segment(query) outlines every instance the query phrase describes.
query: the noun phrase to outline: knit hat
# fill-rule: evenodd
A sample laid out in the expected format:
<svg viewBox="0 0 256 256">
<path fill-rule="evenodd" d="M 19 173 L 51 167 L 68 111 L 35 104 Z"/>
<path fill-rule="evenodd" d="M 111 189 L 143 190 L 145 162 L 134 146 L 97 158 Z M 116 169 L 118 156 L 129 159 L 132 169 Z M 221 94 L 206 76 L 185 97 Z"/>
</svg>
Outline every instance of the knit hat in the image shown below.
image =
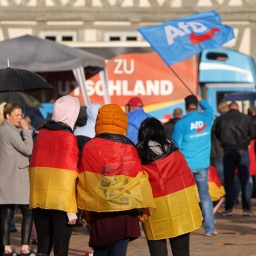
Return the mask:
<svg viewBox="0 0 256 256">
<path fill-rule="evenodd" d="M 58 122 L 62 122 L 69 126 L 73 131 L 74 126 L 78 116 L 80 109 L 80 103 L 78 99 L 78 98 L 68 95 L 67 95 L 60 98 L 55 102 L 54 107 L 53 113 L 52 120 Z"/>
<path fill-rule="evenodd" d="M 190 95 L 185 98 L 185 103 L 186 107 L 192 109 L 196 109 L 198 106 L 198 100 L 196 96 L 194 95 Z"/>
<path fill-rule="evenodd" d="M 128 122 L 127 116 L 120 106 L 116 104 L 108 104 L 101 107 L 98 112 L 95 128 L 96 134 L 106 133 L 117 134 L 125 135 L 127 130 Z"/>
<path fill-rule="evenodd" d="M 143 107 L 144 105 L 141 99 L 142 98 L 137 97 L 134 97 L 130 98 L 130 99 L 126 105 L 137 107 Z"/>
</svg>

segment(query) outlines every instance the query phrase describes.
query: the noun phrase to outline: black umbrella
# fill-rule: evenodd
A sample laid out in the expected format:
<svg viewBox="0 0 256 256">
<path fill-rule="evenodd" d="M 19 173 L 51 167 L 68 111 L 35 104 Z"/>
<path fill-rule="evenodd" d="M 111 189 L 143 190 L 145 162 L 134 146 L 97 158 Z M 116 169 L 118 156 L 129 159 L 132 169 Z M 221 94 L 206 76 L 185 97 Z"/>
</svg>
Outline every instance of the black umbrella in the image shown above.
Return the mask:
<svg viewBox="0 0 256 256">
<path fill-rule="evenodd" d="M 41 106 L 39 101 L 36 100 L 33 96 L 20 92 L 0 92 L 0 104 L 1 102 L 12 103 L 16 103 L 20 105 L 22 107 L 28 107 L 37 108 Z"/>
<path fill-rule="evenodd" d="M 256 99 L 256 92 L 252 92 L 244 91 L 245 92 L 241 92 L 231 93 L 227 95 L 221 100 L 222 102 L 225 101 L 246 101 L 244 100 L 255 101 Z"/>
<path fill-rule="evenodd" d="M 33 72 L 27 70 L 11 68 L 9 66 L 8 68 L 2 69 L 0 71 L 0 92 L 17 91 L 21 91 L 39 89 L 53 89 L 53 86 L 48 83 L 45 79 Z"/>
</svg>

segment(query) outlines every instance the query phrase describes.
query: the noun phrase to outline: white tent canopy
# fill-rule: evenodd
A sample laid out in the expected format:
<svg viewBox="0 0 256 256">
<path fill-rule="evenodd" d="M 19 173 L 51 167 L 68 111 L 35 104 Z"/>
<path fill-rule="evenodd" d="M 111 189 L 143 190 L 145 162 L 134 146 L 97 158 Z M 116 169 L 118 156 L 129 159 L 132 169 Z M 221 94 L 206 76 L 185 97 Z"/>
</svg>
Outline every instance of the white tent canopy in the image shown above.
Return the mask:
<svg viewBox="0 0 256 256">
<path fill-rule="evenodd" d="M 7 61 L 10 60 L 10 66 L 13 68 L 17 68 L 24 69 L 35 72 L 45 72 L 68 71 L 72 71 L 77 82 L 81 89 L 85 105 L 89 105 L 90 101 L 86 88 L 86 79 L 84 69 L 95 68 L 99 72 L 102 81 L 103 89 L 105 93 L 104 100 L 105 103 L 110 103 L 110 98 L 108 94 L 105 71 L 105 59 L 101 57 L 79 49 L 73 48 L 48 40 L 29 35 L 25 35 L 17 38 L 10 39 L 0 42 L 0 69 L 7 67 Z"/>
</svg>

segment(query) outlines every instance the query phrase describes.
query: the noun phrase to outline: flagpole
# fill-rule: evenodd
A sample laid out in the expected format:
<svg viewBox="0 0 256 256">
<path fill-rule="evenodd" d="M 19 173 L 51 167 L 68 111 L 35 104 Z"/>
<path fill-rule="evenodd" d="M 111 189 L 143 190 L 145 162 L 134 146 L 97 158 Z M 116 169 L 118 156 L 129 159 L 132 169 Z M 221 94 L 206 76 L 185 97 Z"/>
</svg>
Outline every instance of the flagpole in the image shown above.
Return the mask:
<svg viewBox="0 0 256 256">
<path fill-rule="evenodd" d="M 171 66 L 168 66 L 170 69 L 177 77 L 181 82 L 187 89 L 191 94 L 194 94 L 191 90 L 185 83 L 181 78 L 174 70 Z"/>
</svg>

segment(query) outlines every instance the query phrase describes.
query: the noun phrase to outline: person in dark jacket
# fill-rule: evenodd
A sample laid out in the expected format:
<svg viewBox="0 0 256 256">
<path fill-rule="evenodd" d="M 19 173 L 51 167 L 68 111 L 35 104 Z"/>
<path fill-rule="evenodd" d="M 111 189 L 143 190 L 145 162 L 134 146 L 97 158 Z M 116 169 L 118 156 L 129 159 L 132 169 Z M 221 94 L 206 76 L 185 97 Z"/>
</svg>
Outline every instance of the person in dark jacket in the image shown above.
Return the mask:
<svg viewBox="0 0 256 256">
<path fill-rule="evenodd" d="M 240 182 L 241 186 L 242 198 L 243 216 L 249 216 L 253 215 L 251 208 L 250 198 L 246 196 L 246 189 L 248 185 L 249 181 L 249 157 L 248 148 L 251 140 L 256 137 L 256 129 L 251 116 L 239 112 L 239 105 L 235 102 L 231 102 L 229 105 L 229 111 L 218 119 L 216 123 L 215 135 L 219 139 L 224 150 L 224 156 L 223 160 L 224 170 L 224 186 L 226 194 L 225 197 L 225 211 L 221 214 L 224 216 L 232 216 L 232 210 L 234 205 L 235 197 L 235 169 L 239 170 L 238 171 L 238 175 Z"/>
<path fill-rule="evenodd" d="M 167 138 L 170 139 L 172 138 L 172 134 L 173 132 L 174 126 L 177 122 L 179 120 L 183 117 L 183 110 L 180 108 L 175 108 L 173 112 L 173 118 L 172 118 L 167 122 L 163 124 L 164 130 Z"/>
<path fill-rule="evenodd" d="M 212 127 L 211 138 L 211 156 L 210 154 L 211 165 L 215 167 L 221 182 L 223 185 L 224 181 L 223 172 L 224 172 L 223 165 L 223 156 L 224 154 L 223 149 L 220 142 L 216 136 L 215 134 L 216 124 L 217 121 L 220 116 L 216 117 L 216 118 Z M 218 105 L 218 112 L 222 115 L 228 112 L 229 110 L 229 108 L 228 103 L 224 102 L 223 102 Z"/>
</svg>

